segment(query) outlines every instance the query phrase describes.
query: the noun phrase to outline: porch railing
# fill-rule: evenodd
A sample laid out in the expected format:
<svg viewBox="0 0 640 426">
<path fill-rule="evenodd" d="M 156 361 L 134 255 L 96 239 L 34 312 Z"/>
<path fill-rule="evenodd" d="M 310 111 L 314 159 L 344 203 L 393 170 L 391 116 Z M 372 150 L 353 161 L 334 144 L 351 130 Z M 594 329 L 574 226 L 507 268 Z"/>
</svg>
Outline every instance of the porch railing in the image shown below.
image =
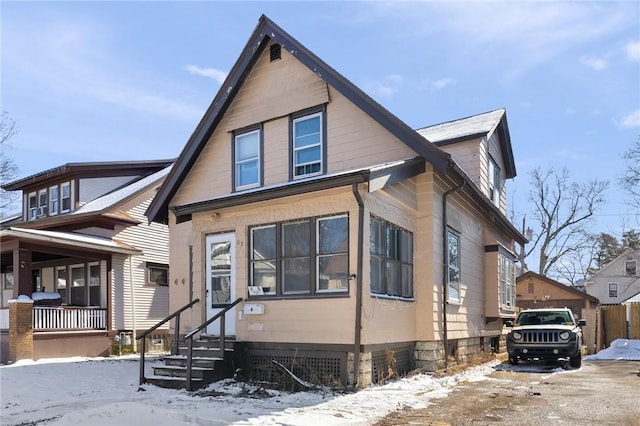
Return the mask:
<svg viewBox="0 0 640 426">
<path fill-rule="evenodd" d="M 136 339 L 140 340 L 140 370 L 139 381 L 140 385 L 144 384 L 146 380 L 144 372 L 145 368 L 145 344 L 147 335 L 175 317 L 175 327 L 174 340 L 172 346 L 172 354 L 174 355 L 178 354 L 179 342 L 180 318 L 180 314 L 200 301 L 196 299 L 179 309 L 136 337 Z"/>
<path fill-rule="evenodd" d="M 193 345 L 193 339 L 195 335 L 199 333 L 209 325 L 215 321 L 219 320 L 219 336 L 220 340 L 219 345 L 220 358 L 225 359 L 225 344 L 226 340 L 225 333 L 225 319 L 226 313 L 243 300 L 243 298 L 238 298 L 233 302 L 222 309 L 222 310 L 212 317 L 208 319 L 203 323 L 189 332 L 184 337 L 185 342 L 187 342 L 186 378 L 186 388 L 189 392 L 193 390 L 192 381 L 192 377 Z"/>
<path fill-rule="evenodd" d="M 104 308 L 82 307 L 33 307 L 33 327 L 34 331 L 59 331 L 63 330 L 67 331 L 76 330 L 107 330 L 107 310 Z"/>
</svg>

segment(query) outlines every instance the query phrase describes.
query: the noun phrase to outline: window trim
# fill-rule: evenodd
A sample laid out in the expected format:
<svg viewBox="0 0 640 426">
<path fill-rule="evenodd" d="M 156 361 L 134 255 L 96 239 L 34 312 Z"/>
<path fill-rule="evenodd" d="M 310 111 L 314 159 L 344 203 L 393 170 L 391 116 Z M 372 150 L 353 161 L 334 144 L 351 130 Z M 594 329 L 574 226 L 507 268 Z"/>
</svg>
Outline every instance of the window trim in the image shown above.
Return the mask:
<svg viewBox="0 0 640 426">
<path fill-rule="evenodd" d="M 638 274 L 638 262 L 634 259 L 626 259 L 625 262 L 624 268 L 625 276 L 637 276 Z M 633 265 L 632 270 L 631 269 L 628 265 L 632 265 L 631 264 Z"/>
<path fill-rule="evenodd" d="M 515 256 L 503 249 L 501 247 L 498 252 L 499 266 L 499 279 L 500 305 L 502 309 L 509 310 L 515 309 L 516 303 L 516 292 L 515 269 Z M 507 264 L 508 270 L 504 272 L 508 274 L 503 281 L 503 264 Z M 504 281 L 504 299 L 503 296 L 503 283 Z M 531 285 L 533 289 L 533 282 L 530 282 Z"/>
<path fill-rule="evenodd" d="M 461 259 L 461 246 L 462 244 L 461 233 L 452 228 L 447 225 L 447 231 L 446 246 L 444 249 L 446 253 L 447 265 L 446 263 L 447 274 L 446 278 L 447 286 L 447 302 L 450 304 L 462 304 L 461 289 L 461 269 L 462 264 Z M 454 237 L 457 242 L 458 252 L 457 260 L 458 260 L 456 265 L 451 264 L 450 242 L 450 237 Z M 452 285 L 451 278 L 451 272 L 452 266 L 456 270 L 458 275 L 457 287 L 458 299 L 451 297 L 451 289 Z"/>
<path fill-rule="evenodd" d="M 145 262 L 145 285 L 149 286 L 164 287 L 169 287 L 169 265 L 160 263 L 149 262 Z M 166 270 L 166 283 L 163 284 L 156 281 L 151 280 L 151 269 L 159 269 Z"/>
<path fill-rule="evenodd" d="M 289 179 L 292 181 L 311 177 L 326 174 L 327 170 L 327 130 L 326 109 L 323 104 L 322 106 L 312 108 L 295 113 L 290 115 L 289 122 L 289 148 L 290 152 L 289 159 Z M 319 116 L 321 121 L 320 126 L 320 141 L 318 145 L 320 146 L 320 170 L 317 172 L 297 175 L 295 172 L 296 165 L 295 156 L 296 152 L 295 143 L 295 123 L 302 120 L 311 118 L 315 116 Z"/>
<path fill-rule="evenodd" d="M 54 216 L 59 213 L 60 201 L 59 197 L 60 191 L 59 185 L 53 185 L 48 188 L 49 194 L 49 203 L 50 207 L 48 212 L 49 216 Z M 56 193 L 54 198 L 53 194 L 54 189 Z"/>
<path fill-rule="evenodd" d="M 490 154 L 488 157 L 488 180 L 489 198 L 493 204 L 499 207 L 500 203 L 501 194 L 502 188 L 502 177 L 500 168 L 496 162 Z"/>
<path fill-rule="evenodd" d="M 234 191 L 239 191 L 263 186 L 263 169 L 264 147 L 263 128 L 261 124 L 259 125 L 255 125 L 234 131 L 232 134 L 232 185 Z M 251 134 L 252 133 L 258 133 L 258 148 L 257 163 L 258 171 L 257 182 L 244 185 L 238 185 L 238 167 L 240 163 L 237 160 L 237 138 Z"/>
<path fill-rule="evenodd" d="M 38 191 L 37 200 L 37 218 L 48 216 L 48 199 L 49 201 L 48 192 L 48 188 L 43 188 Z"/>
<path fill-rule="evenodd" d="M 369 228 L 371 233 L 371 225 L 375 222 L 380 223 L 383 227 L 383 245 L 377 253 L 373 251 L 374 247 L 371 243 L 371 234 L 370 237 L 369 249 L 370 263 L 370 275 L 373 270 L 371 264 L 374 259 L 378 258 L 382 269 L 380 276 L 381 282 L 379 283 L 380 291 L 374 290 L 372 286 L 374 280 L 370 277 L 370 284 L 369 288 L 371 296 L 376 297 L 388 298 L 411 301 L 415 300 L 415 282 L 414 277 L 415 269 L 414 267 L 415 263 L 414 258 L 415 252 L 413 232 L 401 227 L 394 223 L 376 215 L 370 215 L 370 224 Z M 390 261 L 395 262 L 399 265 L 398 275 L 400 275 L 399 286 L 399 294 L 390 294 L 387 278 L 389 274 L 387 266 Z M 395 228 L 398 232 L 400 245 L 395 248 L 397 252 L 395 258 L 389 258 L 389 248 L 386 243 L 390 228 Z M 410 295 L 404 295 L 403 282 L 403 266 L 410 266 L 409 280 L 411 280 L 410 287 Z M 410 236 L 411 250 L 409 261 L 403 260 L 404 254 L 402 250 L 402 241 L 403 235 Z"/>
<path fill-rule="evenodd" d="M 347 275 L 345 288 L 321 290 L 319 288 L 318 260 L 321 256 L 317 246 L 319 227 L 319 221 L 344 217 L 347 221 L 347 240 L 349 241 L 349 216 L 347 212 L 301 218 L 273 223 L 260 224 L 248 227 L 248 251 L 249 274 L 247 282 L 249 289 L 249 299 L 258 298 L 299 298 L 338 297 L 348 296 L 350 290 L 349 279 L 349 250 L 347 254 Z M 284 225 L 296 223 L 309 221 L 309 260 L 310 275 L 308 291 L 284 291 L 284 271 L 283 262 L 291 257 L 285 257 L 283 252 L 284 236 Z M 253 231 L 274 227 L 275 237 L 275 259 L 253 259 L 254 236 Z M 267 262 L 274 262 L 275 268 L 275 290 L 268 293 L 259 294 L 253 293 L 252 289 L 258 287 L 254 282 L 254 263 L 259 262 Z M 346 247 L 350 250 L 349 242 Z"/>
<path fill-rule="evenodd" d="M 33 220 L 37 219 L 38 207 L 38 191 L 33 191 L 35 192 L 30 192 L 27 196 L 27 203 L 26 207 L 27 213 L 27 220 Z M 33 205 L 31 202 L 33 199 Z"/>
<path fill-rule="evenodd" d="M 608 285 L 608 298 L 618 298 L 619 296 L 619 286 L 618 282 L 609 282 Z"/>
<path fill-rule="evenodd" d="M 71 211 L 73 206 L 72 199 L 73 201 L 72 190 L 71 181 L 68 181 L 60 183 L 60 213 L 66 213 Z M 64 197 L 64 190 L 65 186 L 69 188 L 69 193 L 68 197 Z M 64 206 L 64 201 L 65 199 L 69 199 L 69 208 L 65 209 Z"/>
</svg>

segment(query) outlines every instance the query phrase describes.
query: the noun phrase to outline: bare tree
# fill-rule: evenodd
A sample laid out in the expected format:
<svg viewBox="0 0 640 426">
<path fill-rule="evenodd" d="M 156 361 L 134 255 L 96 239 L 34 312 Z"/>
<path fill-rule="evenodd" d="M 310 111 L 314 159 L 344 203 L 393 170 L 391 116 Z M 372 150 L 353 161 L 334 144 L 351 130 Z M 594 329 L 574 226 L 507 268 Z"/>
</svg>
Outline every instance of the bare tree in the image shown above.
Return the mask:
<svg viewBox="0 0 640 426">
<path fill-rule="evenodd" d="M 630 203 L 634 206 L 640 208 L 640 136 L 636 141 L 622 156 L 626 164 L 623 175 L 620 179 L 619 182 L 623 189 L 627 191 L 630 199 Z"/>
<path fill-rule="evenodd" d="M 9 156 L 8 152 L 11 147 L 10 141 L 17 133 L 16 123 L 9 115 L 6 111 L 2 111 L 0 122 L 0 184 L 8 183 L 16 177 L 18 173 L 18 168 L 13 158 Z M 0 212 L 3 212 L 16 198 L 18 194 L 14 192 L 5 191 L 4 189 L 0 189 Z"/>
<path fill-rule="evenodd" d="M 608 182 L 595 180 L 582 184 L 570 182 L 570 176 L 567 169 L 558 170 L 551 168 L 545 171 L 538 168 L 531 173 L 531 187 L 529 199 L 534 205 L 532 230 L 530 244 L 522 254 L 525 258 L 537 250 L 539 255 L 538 273 L 546 276 L 559 261 L 572 253 L 580 251 L 590 244 L 594 244 L 588 231 L 588 225 L 594 214 L 604 203 L 603 195 L 608 186 Z"/>
<path fill-rule="evenodd" d="M 560 281 L 568 282 L 572 286 L 576 286 L 582 281 L 586 280 L 593 272 L 596 268 L 593 266 L 597 263 L 598 243 L 598 235 L 588 235 L 583 243 L 575 247 L 573 251 L 569 252 L 550 269 L 549 274 Z"/>
</svg>

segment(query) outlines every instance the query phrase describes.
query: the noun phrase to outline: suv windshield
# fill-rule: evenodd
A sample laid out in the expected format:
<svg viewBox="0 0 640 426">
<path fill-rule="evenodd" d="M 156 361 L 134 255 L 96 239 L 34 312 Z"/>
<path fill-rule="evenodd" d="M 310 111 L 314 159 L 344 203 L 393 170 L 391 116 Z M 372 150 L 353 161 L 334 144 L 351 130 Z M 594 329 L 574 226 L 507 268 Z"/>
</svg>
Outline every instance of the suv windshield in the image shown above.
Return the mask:
<svg viewBox="0 0 640 426">
<path fill-rule="evenodd" d="M 565 325 L 572 321 L 567 311 L 545 311 L 543 312 L 523 312 L 519 314 L 516 323 L 520 325 L 536 325 L 559 324 Z"/>
</svg>

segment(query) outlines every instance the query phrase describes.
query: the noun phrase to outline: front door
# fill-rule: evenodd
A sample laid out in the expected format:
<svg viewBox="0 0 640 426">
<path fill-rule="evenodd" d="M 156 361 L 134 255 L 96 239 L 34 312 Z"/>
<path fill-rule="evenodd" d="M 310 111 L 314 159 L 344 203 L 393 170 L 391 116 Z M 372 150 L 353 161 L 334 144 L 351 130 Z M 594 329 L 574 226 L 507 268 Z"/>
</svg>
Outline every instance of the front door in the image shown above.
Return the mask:
<svg viewBox="0 0 640 426">
<path fill-rule="evenodd" d="M 235 233 L 208 235 L 206 239 L 206 288 L 207 320 L 220 312 L 236 298 L 235 283 L 235 269 L 234 265 L 235 255 Z M 225 316 L 225 335 L 235 336 L 235 309 L 230 309 Z M 220 321 L 218 320 L 207 326 L 206 335 L 220 335 Z"/>
</svg>

